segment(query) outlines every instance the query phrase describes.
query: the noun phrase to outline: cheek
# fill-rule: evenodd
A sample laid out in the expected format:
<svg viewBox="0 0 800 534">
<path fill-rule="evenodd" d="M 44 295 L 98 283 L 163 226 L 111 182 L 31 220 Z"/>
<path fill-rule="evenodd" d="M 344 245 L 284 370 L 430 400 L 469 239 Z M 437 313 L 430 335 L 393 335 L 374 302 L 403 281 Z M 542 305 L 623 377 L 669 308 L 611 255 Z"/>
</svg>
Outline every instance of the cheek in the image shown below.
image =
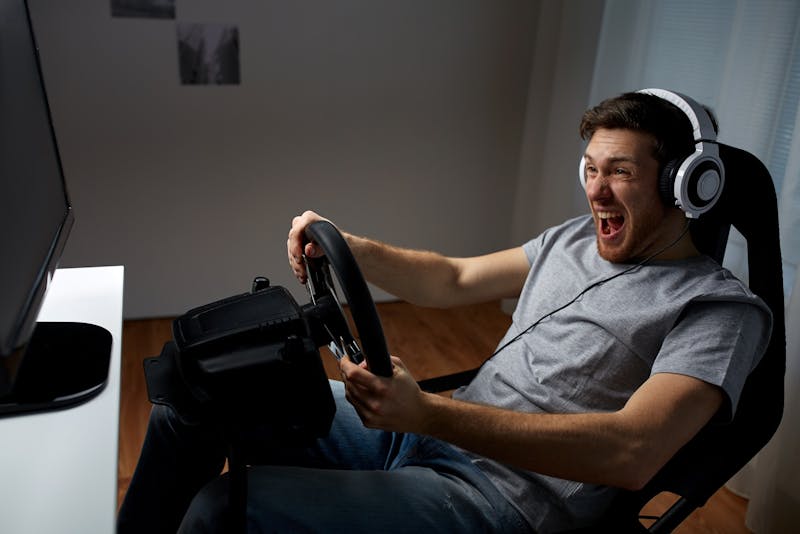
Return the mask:
<svg viewBox="0 0 800 534">
<path fill-rule="evenodd" d="M 664 215 L 665 206 L 658 192 L 657 185 L 648 181 L 647 185 L 637 183 L 635 187 L 631 187 L 618 193 L 631 212 L 660 217 Z"/>
<path fill-rule="evenodd" d="M 665 221 L 665 209 L 663 203 L 659 202 L 649 203 L 646 205 L 642 205 L 634 219 L 633 230 L 637 240 L 645 240 L 658 234 Z"/>
<path fill-rule="evenodd" d="M 660 198 L 648 196 L 635 196 L 628 199 L 626 203 L 628 210 L 628 221 L 634 232 L 638 235 L 649 232 L 659 227 L 665 218 L 666 208 Z"/>
</svg>

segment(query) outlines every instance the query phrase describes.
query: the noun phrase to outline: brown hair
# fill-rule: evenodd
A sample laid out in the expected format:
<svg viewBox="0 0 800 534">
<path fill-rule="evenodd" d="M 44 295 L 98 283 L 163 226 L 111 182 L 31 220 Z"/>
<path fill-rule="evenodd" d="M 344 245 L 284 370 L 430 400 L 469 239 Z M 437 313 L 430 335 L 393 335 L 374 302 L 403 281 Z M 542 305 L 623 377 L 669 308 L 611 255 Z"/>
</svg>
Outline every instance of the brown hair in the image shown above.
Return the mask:
<svg viewBox="0 0 800 534">
<path fill-rule="evenodd" d="M 668 161 L 688 156 L 694 149 L 693 128 L 687 115 L 673 104 L 657 96 L 645 93 L 629 92 L 606 100 L 585 112 L 580 122 L 580 135 L 585 140 L 590 140 L 597 129 L 628 129 L 651 134 L 655 140 L 654 156 L 662 168 Z M 716 121 L 708 109 L 712 121 L 716 131 Z"/>
</svg>

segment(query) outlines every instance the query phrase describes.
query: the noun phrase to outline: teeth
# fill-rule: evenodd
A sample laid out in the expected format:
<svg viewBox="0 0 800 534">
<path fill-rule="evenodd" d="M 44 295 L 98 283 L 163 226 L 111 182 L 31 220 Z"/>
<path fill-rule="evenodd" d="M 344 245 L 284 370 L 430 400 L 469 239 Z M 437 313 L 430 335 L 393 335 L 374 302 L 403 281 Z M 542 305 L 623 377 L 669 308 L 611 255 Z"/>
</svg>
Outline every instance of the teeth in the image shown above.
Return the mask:
<svg viewBox="0 0 800 534">
<path fill-rule="evenodd" d="M 608 219 L 616 217 L 622 217 L 621 213 L 616 212 L 604 211 L 598 211 L 596 213 L 599 219 Z"/>
</svg>

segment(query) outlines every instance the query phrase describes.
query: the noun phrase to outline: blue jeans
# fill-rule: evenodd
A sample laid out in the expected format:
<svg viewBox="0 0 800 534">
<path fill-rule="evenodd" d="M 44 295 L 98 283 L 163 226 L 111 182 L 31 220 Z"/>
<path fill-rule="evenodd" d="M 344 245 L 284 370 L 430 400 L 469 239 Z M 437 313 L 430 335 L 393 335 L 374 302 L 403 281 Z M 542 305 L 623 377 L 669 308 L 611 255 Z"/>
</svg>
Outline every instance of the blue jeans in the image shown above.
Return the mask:
<svg viewBox="0 0 800 534">
<path fill-rule="evenodd" d="M 428 437 L 365 429 L 351 405 L 344 398 L 342 383 L 331 381 L 337 410 L 329 435 L 307 448 L 292 448 L 271 452 L 264 464 L 248 468 L 247 526 L 251 533 L 282 532 L 382 532 L 451 532 L 456 533 L 521 532 L 530 530 L 516 510 L 470 460 L 455 447 Z M 224 532 L 228 485 L 226 476 L 219 476 L 225 460 L 226 445 L 217 433 L 202 426 L 184 426 L 169 409 L 155 405 L 152 412 L 144 447 L 118 518 L 118 534 L 171 532 L 200 533 Z"/>
</svg>

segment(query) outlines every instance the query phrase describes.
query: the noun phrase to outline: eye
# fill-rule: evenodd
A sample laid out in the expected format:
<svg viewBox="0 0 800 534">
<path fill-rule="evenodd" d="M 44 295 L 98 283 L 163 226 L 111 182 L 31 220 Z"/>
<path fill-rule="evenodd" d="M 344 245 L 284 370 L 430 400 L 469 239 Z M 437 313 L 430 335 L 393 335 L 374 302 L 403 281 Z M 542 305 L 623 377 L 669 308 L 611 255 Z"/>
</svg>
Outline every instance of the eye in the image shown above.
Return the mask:
<svg viewBox="0 0 800 534">
<path fill-rule="evenodd" d="M 614 172 L 616 176 L 617 175 L 629 175 L 630 173 L 630 171 L 628 169 L 619 167 L 621 168 L 616 168 Z"/>
<path fill-rule="evenodd" d="M 585 167 L 585 173 L 587 177 L 592 177 L 596 176 L 598 171 L 596 167 L 588 163 Z"/>
</svg>

